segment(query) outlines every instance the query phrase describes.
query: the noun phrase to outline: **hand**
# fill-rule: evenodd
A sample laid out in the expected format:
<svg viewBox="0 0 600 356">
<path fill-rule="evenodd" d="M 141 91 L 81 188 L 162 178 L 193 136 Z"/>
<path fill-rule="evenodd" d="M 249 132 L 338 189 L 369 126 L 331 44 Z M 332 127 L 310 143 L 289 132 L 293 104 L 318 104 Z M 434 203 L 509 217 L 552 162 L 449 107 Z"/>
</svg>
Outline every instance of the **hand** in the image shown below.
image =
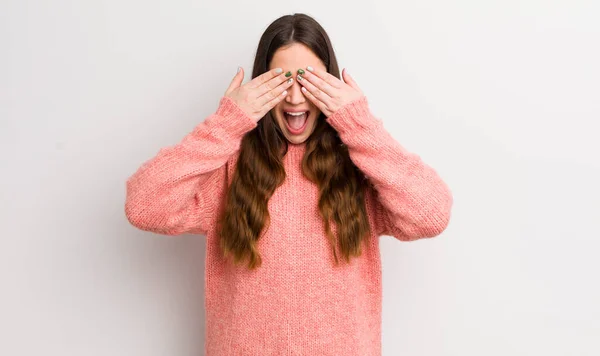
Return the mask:
<svg viewBox="0 0 600 356">
<path fill-rule="evenodd" d="M 244 71 L 240 66 L 240 71 L 236 74 L 224 95 L 232 99 L 246 114 L 257 122 L 282 100 L 286 97 L 287 93 L 286 89 L 292 85 L 293 79 L 286 77 L 280 68 L 275 68 L 260 75 L 245 84 L 241 85 L 244 77 Z"/>
<path fill-rule="evenodd" d="M 303 86 L 302 91 L 309 100 L 313 103 L 328 117 L 344 105 L 358 99 L 364 95 L 356 83 L 347 72 L 345 68 L 342 72 L 343 81 L 323 70 L 318 68 L 309 67 L 313 70 L 306 70 L 304 75 L 297 74 L 297 80 Z"/>
</svg>

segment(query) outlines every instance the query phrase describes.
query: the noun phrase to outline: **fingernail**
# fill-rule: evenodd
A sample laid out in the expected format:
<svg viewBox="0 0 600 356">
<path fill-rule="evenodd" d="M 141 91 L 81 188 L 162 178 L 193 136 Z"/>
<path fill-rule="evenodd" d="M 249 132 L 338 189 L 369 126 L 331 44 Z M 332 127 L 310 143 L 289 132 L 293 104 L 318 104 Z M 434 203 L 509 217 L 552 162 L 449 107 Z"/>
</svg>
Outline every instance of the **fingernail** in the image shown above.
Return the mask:
<svg viewBox="0 0 600 356">
<path fill-rule="evenodd" d="M 282 68 L 276 68 L 275 71 L 275 73 L 281 73 L 283 71 Z"/>
<path fill-rule="evenodd" d="M 289 78 L 287 81 L 287 83 L 292 83 L 293 79 L 294 78 Z"/>
<path fill-rule="evenodd" d="M 291 72 L 292 71 L 289 71 L 285 73 L 285 75 L 286 77 L 290 77 L 292 75 Z"/>
<path fill-rule="evenodd" d="M 306 74 L 304 73 L 306 72 L 302 69 L 298 69 L 298 72 L 297 70 L 298 75 Z"/>
<path fill-rule="evenodd" d="M 301 75 L 297 75 L 297 80 L 299 81 L 303 80 L 303 77 Z"/>
<path fill-rule="evenodd" d="M 307 66 L 307 70 L 312 72 L 314 70 L 312 66 Z"/>
</svg>

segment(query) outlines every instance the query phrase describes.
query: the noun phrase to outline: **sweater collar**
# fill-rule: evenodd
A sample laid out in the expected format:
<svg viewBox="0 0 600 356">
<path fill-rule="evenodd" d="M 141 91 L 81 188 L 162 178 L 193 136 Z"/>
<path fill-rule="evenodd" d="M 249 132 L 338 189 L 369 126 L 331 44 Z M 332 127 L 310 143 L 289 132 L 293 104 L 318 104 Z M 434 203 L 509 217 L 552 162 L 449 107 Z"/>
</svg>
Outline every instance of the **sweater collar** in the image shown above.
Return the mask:
<svg viewBox="0 0 600 356">
<path fill-rule="evenodd" d="M 301 159 L 303 157 L 306 150 L 306 142 L 303 142 L 299 144 L 295 144 L 288 142 L 288 150 L 286 156 L 289 156 L 297 159 Z"/>
</svg>

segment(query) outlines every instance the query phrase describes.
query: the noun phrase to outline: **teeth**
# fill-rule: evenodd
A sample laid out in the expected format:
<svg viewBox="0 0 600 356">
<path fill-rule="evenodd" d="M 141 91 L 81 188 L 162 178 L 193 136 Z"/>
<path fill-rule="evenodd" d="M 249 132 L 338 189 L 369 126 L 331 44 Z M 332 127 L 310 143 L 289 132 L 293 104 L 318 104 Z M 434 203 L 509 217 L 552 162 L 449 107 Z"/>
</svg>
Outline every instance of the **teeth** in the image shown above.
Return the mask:
<svg viewBox="0 0 600 356">
<path fill-rule="evenodd" d="M 286 114 L 293 116 L 298 116 L 306 114 L 304 113 L 306 112 L 302 112 L 294 113 L 286 112 Z"/>
</svg>

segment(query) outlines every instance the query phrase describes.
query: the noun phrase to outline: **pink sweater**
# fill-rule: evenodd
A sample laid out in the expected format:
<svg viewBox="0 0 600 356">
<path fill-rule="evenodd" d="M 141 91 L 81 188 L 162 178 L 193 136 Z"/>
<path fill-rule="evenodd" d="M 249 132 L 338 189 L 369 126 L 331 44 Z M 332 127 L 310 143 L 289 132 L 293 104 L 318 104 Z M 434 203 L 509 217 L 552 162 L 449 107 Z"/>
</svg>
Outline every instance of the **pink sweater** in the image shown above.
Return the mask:
<svg viewBox="0 0 600 356">
<path fill-rule="evenodd" d="M 381 355 L 382 272 L 378 237 L 384 234 L 405 242 L 438 235 L 448 226 L 453 198 L 448 187 L 433 169 L 424 163 L 418 155 L 408 152 L 384 129 L 382 121 L 374 117 L 369 109 L 367 98 L 363 96 L 341 108 L 327 119 L 349 149 L 351 159 L 376 186 L 367 192 L 366 205 L 372 230 L 371 240 L 361 256 L 336 267 L 317 206 L 318 188 L 301 174 L 300 165 L 306 144 L 290 144 L 284 162 L 287 178 L 268 202 L 272 225 L 257 244 L 264 263 L 255 271 L 223 261 L 214 229 L 220 202 L 232 177 L 242 137 L 258 125 L 229 98 L 222 97 L 217 110 L 174 146 L 162 148 L 155 157 L 147 161 L 127 180 L 125 212 L 130 223 L 140 229 L 166 235 L 193 233 L 205 235 L 207 240 L 205 267 L 205 303 L 206 313 L 205 356 L 252 355 L 331 355 L 360 356 Z"/>
</svg>

